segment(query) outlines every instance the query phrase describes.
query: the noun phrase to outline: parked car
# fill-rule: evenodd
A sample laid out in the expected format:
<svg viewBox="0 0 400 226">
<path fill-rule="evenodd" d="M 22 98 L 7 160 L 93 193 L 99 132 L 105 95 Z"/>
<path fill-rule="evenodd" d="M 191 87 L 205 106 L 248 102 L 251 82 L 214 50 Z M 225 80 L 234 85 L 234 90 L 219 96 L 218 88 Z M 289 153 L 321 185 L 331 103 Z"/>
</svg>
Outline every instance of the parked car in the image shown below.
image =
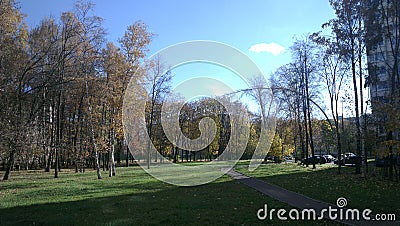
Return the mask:
<svg viewBox="0 0 400 226">
<path fill-rule="evenodd" d="M 264 163 L 271 162 L 271 161 L 275 163 L 281 163 L 282 161 L 282 160 L 279 156 L 275 156 L 267 155 L 265 159 L 264 158 Z"/>
<path fill-rule="evenodd" d="M 389 167 L 390 165 L 391 160 L 390 157 L 386 157 L 380 158 L 377 156 L 376 155 L 375 162 L 375 166 L 378 167 Z M 397 155 L 393 156 L 392 163 L 393 165 L 397 165 L 396 164 L 400 166 L 400 156 L 395 156 Z"/>
<path fill-rule="evenodd" d="M 306 164 L 308 161 L 308 164 L 325 164 L 327 161 L 325 157 L 318 155 L 314 155 L 314 157 L 310 156 L 307 158 L 302 159 L 301 162 L 302 164 Z"/>
<path fill-rule="evenodd" d="M 291 156 L 284 156 L 284 160 L 287 162 L 294 162 L 294 158 Z"/>
<path fill-rule="evenodd" d="M 390 165 L 389 162 L 389 158 L 385 157 L 387 158 L 380 158 L 376 157 L 375 162 L 375 166 L 378 167 L 388 167 Z"/>
<path fill-rule="evenodd" d="M 323 157 L 325 157 L 328 163 L 330 163 L 334 161 L 335 159 L 332 155 L 328 154 L 327 155 L 323 155 Z"/>
<path fill-rule="evenodd" d="M 361 158 L 355 155 L 354 153 L 349 152 L 347 153 L 341 154 L 340 158 L 339 158 L 335 160 L 334 161 L 335 164 L 338 164 L 339 160 L 341 161 L 341 165 L 354 165 L 358 162 L 357 161 L 361 162 Z"/>
</svg>

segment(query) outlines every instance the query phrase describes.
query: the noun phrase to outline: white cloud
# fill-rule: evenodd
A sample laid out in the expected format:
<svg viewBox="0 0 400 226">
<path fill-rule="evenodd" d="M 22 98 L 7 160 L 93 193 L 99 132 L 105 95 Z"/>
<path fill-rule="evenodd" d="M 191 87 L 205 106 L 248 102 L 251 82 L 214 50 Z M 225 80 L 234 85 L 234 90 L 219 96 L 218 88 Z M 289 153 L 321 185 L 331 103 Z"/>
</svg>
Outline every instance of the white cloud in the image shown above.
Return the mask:
<svg viewBox="0 0 400 226">
<path fill-rule="evenodd" d="M 277 55 L 281 54 L 285 52 L 285 48 L 282 46 L 276 43 L 268 43 L 270 44 L 264 43 L 259 43 L 261 44 L 256 44 L 250 47 L 249 51 L 258 53 L 263 52 L 271 53 L 272 54 L 276 56 Z"/>
</svg>

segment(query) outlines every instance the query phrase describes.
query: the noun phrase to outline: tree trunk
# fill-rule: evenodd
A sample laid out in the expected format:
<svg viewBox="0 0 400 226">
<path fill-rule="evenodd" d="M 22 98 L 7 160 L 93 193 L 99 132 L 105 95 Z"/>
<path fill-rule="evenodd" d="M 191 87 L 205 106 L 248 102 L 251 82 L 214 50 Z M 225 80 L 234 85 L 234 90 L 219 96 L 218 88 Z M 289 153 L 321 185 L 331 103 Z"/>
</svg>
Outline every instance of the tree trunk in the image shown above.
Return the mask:
<svg viewBox="0 0 400 226">
<path fill-rule="evenodd" d="M 50 172 L 52 161 L 52 152 L 50 148 L 47 148 L 48 152 L 47 158 L 46 165 L 45 172 Z"/>
<path fill-rule="evenodd" d="M 356 136 L 356 142 L 357 158 L 358 156 L 356 163 L 356 174 L 360 174 L 361 172 L 361 168 L 359 159 L 361 156 L 361 144 L 360 146 L 361 140 L 361 134 L 359 116 L 359 110 L 358 103 L 359 105 L 358 92 L 356 74 L 355 61 L 354 56 L 354 52 L 351 60 L 352 62 L 352 75 L 353 79 L 354 99 L 354 105 L 356 121 L 356 131 L 357 129 Z"/>
<path fill-rule="evenodd" d="M 297 120 L 299 132 L 299 136 L 301 149 L 301 157 L 300 162 L 305 158 L 306 158 L 304 139 L 303 129 L 302 126 L 300 112 L 300 105 L 298 101 L 297 112 Z"/>
<path fill-rule="evenodd" d="M 15 148 L 12 147 L 10 151 L 9 162 L 7 166 L 6 172 L 5 173 L 3 177 L 3 181 L 6 180 L 8 180 L 11 172 L 14 166 L 15 156 Z"/>
<path fill-rule="evenodd" d="M 95 151 L 95 163 L 97 175 L 98 179 L 102 179 L 101 171 L 100 169 L 99 156 L 98 151 Z"/>
<path fill-rule="evenodd" d="M 125 163 L 126 167 L 129 167 L 129 152 L 127 148 L 126 155 L 126 165 Z"/>
<path fill-rule="evenodd" d="M 305 149 L 306 167 L 310 166 L 309 165 L 308 159 L 309 155 L 308 149 L 309 145 L 309 136 L 308 131 L 307 114 L 307 110 L 305 101 L 303 98 L 303 109 L 304 123 L 305 139 Z"/>
<path fill-rule="evenodd" d="M 176 146 L 174 147 L 173 156 L 173 163 L 177 163 L 177 157 L 178 147 Z"/>
<path fill-rule="evenodd" d="M 108 169 L 109 171 L 108 176 L 111 177 L 115 176 L 115 170 L 114 155 L 114 144 L 113 147 L 112 147 L 110 152 L 108 166 L 109 164 Z"/>
<path fill-rule="evenodd" d="M 361 155 L 360 155 L 362 163 L 361 168 L 362 177 L 365 177 L 365 169 L 367 166 L 367 155 L 365 147 L 365 130 L 364 130 L 366 122 L 365 121 L 364 109 L 363 94 L 363 76 L 362 69 L 363 71 L 362 64 L 362 42 L 360 39 L 359 42 L 358 56 L 359 70 L 359 83 L 360 92 L 359 90 L 360 96 L 360 111 L 361 117 L 363 120 L 363 124 L 360 128 L 360 133 L 361 151 L 360 149 Z M 358 17 L 359 27 L 360 30 L 362 25 L 361 17 Z"/>
<path fill-rule="evenodd" d="M 336 115 L 335 116 L 334 120 L 336 129 L 335 127 L 335 129 L 337 138 L 337 146 L 338 164 L 338 174 L 341 174 L 341 162 L 340 157 L 342 153 L 341 136 L 339 125 L 338 105 L 338 101 L 336 98 L 335 103 L 335 111 L 334 113 L 333 106 L 333 100 L 331 100 L 332 115 Z"/>
<path fill-rule="evenodd" d="M 58 178 L 59 168 L 59 152 L 56 147 L 55 152 L 55 164 L 54 169 L 55 167 L 55 172 L 54 177 L 57 178 Z"/>
<path fill-rule="evenodd" d="M 315 163 L 314 159 L 315 153 L 313 139 L 312 121 L 311 117 L 310 106 L 309 88 L 309 77 L 308 72 L 305 73 L 306 83 L 306 89 L 307 107 L 307 115 L 309 126 L 309 134 L 311 150 L 311 153 L 313 161 L 313 169 L 315 169 Z"/>
<path fill-rule="evenodd" d="M 119 138 L 118 140 L 118 151 L 116 153 L 116 158 L 117 156 L 116 160 L 118 164 L 121 163 L 121 158 L 122 146 L 123 144 Z"/>
<path fill-rule="evenodd" d="M 106 155 L 105 157 L 106 154 L 102 152 L 100 153 L 100 157 L 102 160 L 102 170 L 105 171 L 106 169 Z"/>
<path fill-rule="evenodd" d="M 95 139 L 94 124 L 92 116 L 92 113 L 91 104 L 88 92 L 88 78 L 86 78 L 85 86 L 86 90 L 86 96 L 88 100 L 88 108 L 89 116 L 90 132 L 92 143 L 94 148 L 95 156 L 95 165 L 98 179 L 102 179 L 101 171 L 100 169 L 99 156 L 97 144 Z"/>
<path fill-rule="evenodd" d="M 115 134 L 113 128 L 112 131 L 111 138 L 110 144 L 111 142 L 111 150 L 109 154 L 109 177 L 115 176 L 116 175 L 115 160 L 114 161 L 115 145 L 114 140 Z"/>
</svg>

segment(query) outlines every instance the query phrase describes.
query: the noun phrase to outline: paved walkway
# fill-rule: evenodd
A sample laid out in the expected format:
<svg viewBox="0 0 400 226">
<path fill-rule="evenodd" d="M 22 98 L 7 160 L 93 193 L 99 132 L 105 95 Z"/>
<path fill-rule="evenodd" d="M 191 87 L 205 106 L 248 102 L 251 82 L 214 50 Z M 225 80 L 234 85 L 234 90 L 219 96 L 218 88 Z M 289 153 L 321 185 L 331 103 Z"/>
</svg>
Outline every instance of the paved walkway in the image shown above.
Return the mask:
<svg viewBox="0 0 400 226">
<path fill-rule="evenodd" d="M 269 183 L 261 180 L 244 175 L 233 170 L 226 173 L 236 180 L 269 196 L 274 199 L 288 204 L 299 209 L 308 209 L 312 208 L 317 212 L 315 213 L 320 213 L 322 209 L 326 209 L 330 207 L 337 209 L 339 208 L 335 205 L 319 201 L 303 195 L 290 191 L 278 186 Z M 355 220 L 335 220 L 343 224 L 352 225 L 400 225 L 399 221 L 394 222 L 372 221 L 368 221 L 362 219 L 362 214 L 362 210 L 360 210 L 360 217 L 362 220 L 357 221 Z M 324 218 L 329 219 L 328 214 L 324 214 Z M 343 212 L 344 214 L 347 208 L 343 208 Z M 374 217 L 373 214 L 369 216 Z M 277 219 L 276 213 L 275 218 Z"/>
</svg>

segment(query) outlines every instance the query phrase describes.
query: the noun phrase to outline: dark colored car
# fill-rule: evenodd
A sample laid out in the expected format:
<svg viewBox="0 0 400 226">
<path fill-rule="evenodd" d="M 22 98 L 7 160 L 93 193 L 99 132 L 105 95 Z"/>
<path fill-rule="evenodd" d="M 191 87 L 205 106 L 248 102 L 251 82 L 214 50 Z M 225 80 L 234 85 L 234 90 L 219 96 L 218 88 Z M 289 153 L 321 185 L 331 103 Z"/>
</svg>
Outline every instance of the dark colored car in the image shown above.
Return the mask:
<svg viewBox="0 0 400 226">
<path fill-rule="evenodd" d="M 343 154 L 340 156 L 341 164 L 342 165 L 354 165 L 359 161 L 361 164 L 361 158 L 357 156 L 353 153 L 348 152 L 348 153 Z M 339 158 L 334 161 L 335 164 L 338 164 Z"/>
<path fill-rule="evenodd" d="M 376 157 L 375 162 L 375 166 L 378 167 L 388 167 L 390 166 L 390 162 L 392 161 L 392 164 L 395 165 L 396 165 L 396 164 L 400 166 L 400 156 L 393 156 L 392 160 L 391 158 L 390 160 L 390 157 L 384 157 L 382 158 Z"/>
<path fill-rule="evenodd" d="M 380 158 L 376 157 L 375 162 L 375 166 L 378 167 L 388 167 L 389 165 L 389 158 Z"/>
<path fill-rule="evenodd" d="M 327 163 L 327 161 L 325 157 L 318 155 L 314 155 L 314 157 L 311 156 L 307 158 L 302 159 L 301 163 L 304 164 L 306 164 L 308 161 L 308 164 L 323 164 Z"/>
</svg>

